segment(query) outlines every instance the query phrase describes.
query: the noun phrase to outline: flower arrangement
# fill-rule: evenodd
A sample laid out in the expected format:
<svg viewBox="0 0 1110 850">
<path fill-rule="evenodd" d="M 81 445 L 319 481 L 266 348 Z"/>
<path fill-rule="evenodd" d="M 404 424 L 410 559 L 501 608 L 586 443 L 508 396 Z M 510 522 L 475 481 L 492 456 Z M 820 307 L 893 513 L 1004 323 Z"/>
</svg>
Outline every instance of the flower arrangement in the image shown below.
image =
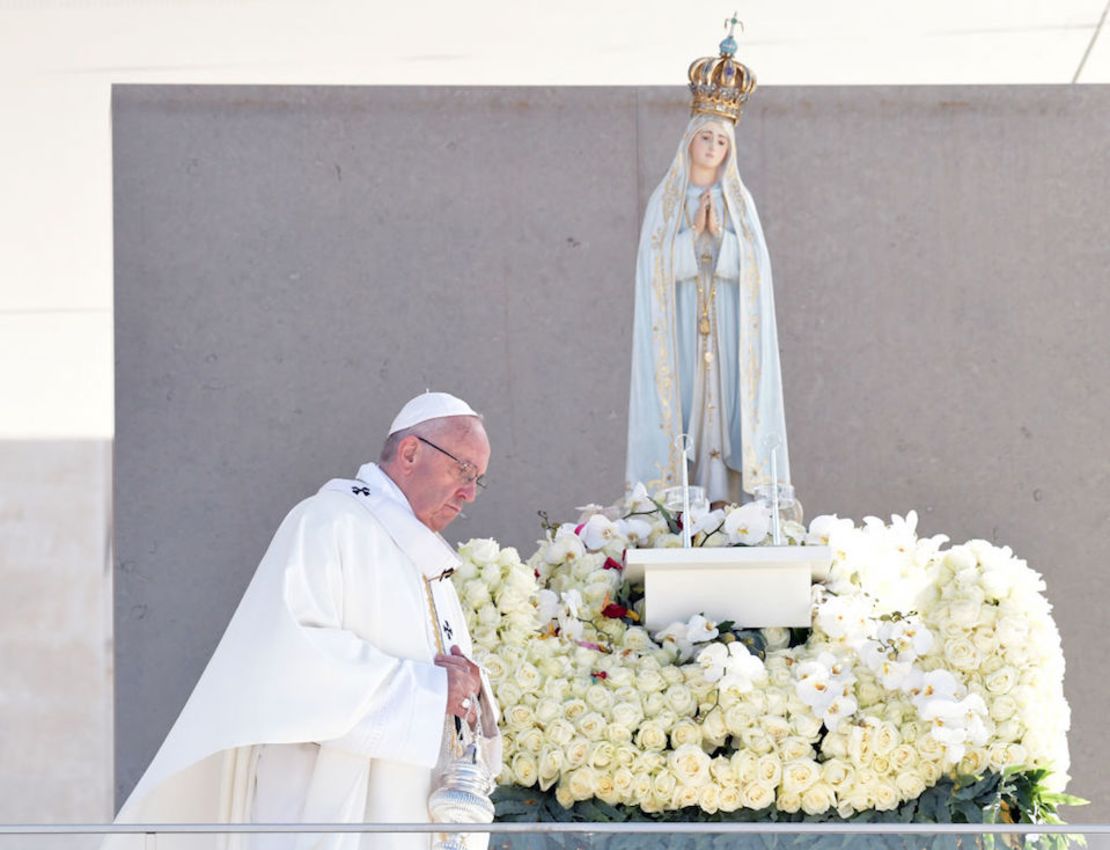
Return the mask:
<svg viewBox="0 0 1110 850">
<path fill-rule="evenodd" d="M 946 815 L 980 820 L 1051 821 L 1066 796 L 1069 712 L 1062 688 L 1064 661 L 1042 578 L 1009 550 L 980 540 L 944 549 L 945 536 L 917 537 L 915 513 L 885 523 L 871 516 L 860 526 L 834 516 L 818 517 L 807 527 L 787 522 L 784 532 L 791 545 L 829 545 L 834 555 L 828 580 L 814 587 L 812 630 L 746 629 L 697 616 L 652 634 L 642 628 L 643 590 L 622 580 L 627 548 L 679 546 L 682 521 L 691 521 L 695 546 L 761 545 L 767 542 L 770 514 L 756 502 L 687 518 L 673 515 L 639 488 L 613 507 L 587 506 L 577 523 L 545 524 L 546 535 L 528 561 L 490 540 L 472 540 L 459 548 L 463 564 L 454 576 L 481 666 L 485 667 L 501 707 L 505 751 L 501 816 L 520 815 L 546 797 L 548 816 L 581 808 L 585 817 L 832 819 L 902 813 L 942 793 Z"/>
</svg>

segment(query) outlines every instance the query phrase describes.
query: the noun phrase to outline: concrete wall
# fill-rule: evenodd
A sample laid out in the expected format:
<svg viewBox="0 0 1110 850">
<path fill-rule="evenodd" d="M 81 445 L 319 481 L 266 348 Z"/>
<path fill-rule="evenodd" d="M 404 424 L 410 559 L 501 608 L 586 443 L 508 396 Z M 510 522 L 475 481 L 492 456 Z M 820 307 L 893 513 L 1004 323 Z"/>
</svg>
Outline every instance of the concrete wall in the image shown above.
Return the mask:
<svg viewBox="0 0 1110 850">
<path fill-rule="evenodd" d="M 680 88 L 532 89 L 175 87 L 117 87 L 114 108 L 117 401 L 116 570 L 116 779 L 117 803 L 135 783 L 199 675 L 276 525 L 294 502 L 376 453 L 383 431 L 401 402 L 427 387 L 456 391 L 486 413 L 494 451 L 489 492 L 451 530 L 456 538 L 493 535 L 528 552 L 539 532 L 536 509 L 567 517 L 579 503 L 615 499 L 622 487 L 635 249 L 643 203 L 666 169 L 686 121 L 686 95 Z M 1110 407 L 1105 286 L 1110 253 L 1106 216 L 1110 90 L 1104 87 L 778 88 L 759 90 L 739 130 L 741 170 L 758 203 L 774 264 L 794 481 L 809 513 L 886 514 L 918 508 L 923 532 L 1007 542 L 1045 574 L 1069 659 L 1067 690 L 1074 710 L 1074 791 L 1097 801 L 1071 818 L 1091 822 L 1110 817 L 1110 781 L 1099 768 L 1110 756 L 1100 723 L 1109 640 L 1098 623 L 1106 584 L 1098 551 L 1110 528 L 1105 499 L 1110 471 L 1100 432 Z"/>
</svg>

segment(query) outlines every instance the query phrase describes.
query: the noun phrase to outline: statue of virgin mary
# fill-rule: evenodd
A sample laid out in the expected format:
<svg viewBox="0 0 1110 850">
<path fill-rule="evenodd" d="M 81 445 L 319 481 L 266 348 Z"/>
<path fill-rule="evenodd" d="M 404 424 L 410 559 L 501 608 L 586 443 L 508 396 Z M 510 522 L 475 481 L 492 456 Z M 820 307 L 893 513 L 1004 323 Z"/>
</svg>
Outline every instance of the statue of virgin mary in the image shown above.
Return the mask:
<svg viewBox="0 0 1110 850">
<path fill-rule="evenodd" d="M 721 43 L 721 56 L 695 60 L 689 71 L 693 113 L 668 172 L 648 201 L 641 231 L 637 261 L 626 485 L 642 482 L 652 491 L 682 483 L 682 463 L 690 462 L 690 483 L 705 487 L 708 500 L 738 502 L 772 480 L 772 457 L 778 484 L 789 484 L 790 478 L 770 262 L 756 208 L 738 173 L 734 126 L 756 82 L 752 73 L 733 57 L 737 46 L 731 34 Z M 686 455 L 675 443 L 683 432 L 690 438 Z"/>
</svg>

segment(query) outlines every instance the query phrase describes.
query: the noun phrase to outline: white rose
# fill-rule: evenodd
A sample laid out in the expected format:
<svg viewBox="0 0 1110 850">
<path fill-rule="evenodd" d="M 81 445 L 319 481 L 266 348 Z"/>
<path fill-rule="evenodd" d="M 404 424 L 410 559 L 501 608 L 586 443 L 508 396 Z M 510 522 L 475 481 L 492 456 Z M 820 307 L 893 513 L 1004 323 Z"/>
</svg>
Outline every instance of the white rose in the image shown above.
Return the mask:
<svg viewBox="0 0 1110 850">
<path fill-rule="evenodd" d="M 678 810 L 697 805 L 701 788 L 707 786 L 695 785 L 687 785 L 679 784 L 673 793 L 670 803 L 670 809 Z"/>
<path fill-rule="evenodd" d="M 564 681 L 565 677 L 568 673 L 568 659 L 564 656 L 556 656 L 540 659 L 538 668 L 545 678 L 542 687 L 544 693 L 554 695 L 549 684 L 553 679 L 560 683 L 557 687 L 559 692 L 557 697 L 560 701 L 569 688 L 569 684 Z"/>
<path fill-rule="evenodd" d="M 1012 667 L 1004 666 L 987 676 L 984 682 L 987 691 L 993 695 L 1001 695 L 1009 693 L 1015 686 L 1018 680 L 1018 672 Z"/>
<path fill-rule="evenodd" d="M 882 703 L 886 698 L 886 691 L 873 677 L 869 676 L 865 677 L 861 676 L 856 685 L 856 696 L 860 707 L 866 707 Z"/>
<path fill-rule="evenodd" d="M 634 773 L 632 792 L 632 796 L 635 801 L 641 808 L 650 802 L 654 793 L 654 786 L 652 778 L 649 774 L 641 772 L 642 773 Z"/>
<path fill-rule="evenodd" d="M 633 764 L 637 755 L 637 750 L 629 744 L 617 744 L 614 758 L 616 763 L 625 767 L 631 767 Z"/>
<path fill-rule="evenodd" d="M 778 755 L 783 762 L 787 762 L 810 758 L 813 754 L 813 749 L 808 740 L 801 738 L 792 736 L 785 739 L 778 745 Z"/>
<path fill-rule="evenodd" d="M 874 729 L 871 742 L 873 752 L 879 756 L 885 756 L 891 752 L 900 742 L 900 736 L 898 731 L 891 722 L 883 721 Z"/>
<path fill-rule="evenodd" d="M 613 705 L 611 714 L 613 722 L 630 728 L 635 728 L 640 722 L 645 717 L 638 698 L 634 702 L 622 700 Z"/>
<path fill-rule="evenodd" d="M 518 550 L 514 547 L 505 547 L 500 550 L 498 557 L 498 563 L 503 567 L 522 567 Z"/>
<path fill-rule="evenodd" d="M 756 761 L 754 767 L 754 777 L 756 781 L 771 787 L 777 787 L 782 777 L 782 762 L 777 755 L 771 754 L 759 757 Z"/>
<path fill-rule="evenodd" d="M 845 733 L 841 732 L 830 732 L 825 737 L 822 742 L 821 748 L 822 752 L 832 757 L 841 758 L 847 757 L 849 749 L 847 737 Z"/>
<path fill-rule="evenodd" d="M 888 811 L 897 807 L 900 801 L 898 790 L 891 782 L 881 781 L 873 784 L 872 791 L 875 802 L 875 809 L 879 811 Z"/>
<path fill-rule="evenodd" d="M 1001 645 L 1007 647 L 1024 645 L 1028 638 L 1029 628 L 1028 621 L 1020 617 L 1011 615 L 1000 618 L 996 625 L 996 635 Z"/>
<path fill-rule="evenodd" d="M 574 726 L 568 721 L 562 718 L 557 718 L 546 725 L 545 730 L 546 738 L 554 744 L 560 747 L 565 747 L 574 738 L 575 732 Z"/>
<path fill-rule="evenodd" d="M 488 586 L 479 578 L 468 580 L 463 586 L 461 596 L 466 604 L 475 609 L 478 609 L 487 604 L 491 604 L 492 600 L 490 595 Z"/>
<path fill-rule="evenodd" d="M 629 727 L 614 722 L 607 725 L 604 732 L 605 739 L 615 745 L 627 744 L 632 741 L 632 731 Z"/>
<path fill-rule="evenodd" d="M 916 771 L 910 770 L 905 770 L 898 773 L 895 778 L 895 784 L 900 795 L 903 800 L 912 800 L 917 798 L 923 794 L 927 787 L 925 780 L 921 774 Z"/>
<path fill-rule="evenodd" d="M 732 705 L 724 710 L 724 714 L 723 721 L 725 726 L 730 733 L 734 735 L 742 735 L 751 729 L 752 725 L 752 718 L 744 705 L 739 703 Z"/>
<path fill-rule="evenodd" d="M 652 795 L 654 800 L 658 802 L 660 806 L 668 806 L 672 800 L 675 790 L 678 785 L 677 777 L 667 769 L 661 771 L 654 776 L 652 781 L 653 789 Z"/>
<path fill-rule="evenodd" d="M 680 716 L 692 714 L 697 706 L 694 696 L 690 688 L 682 684 L 672 684 L 667 689 L 665 695 L 669 705 L 674 712 Z"/>
<path fill-rule="evenodd" d="M 536 761 L 533 755 L 529 753 L 518 752 L 512 759 L 511 766 L 514 784 L 526 787 L 534 785 L 538 778 L 538 769 Z"/>
<path fill-rule="evenodd" d="M 514 676 L 516 682 L 524 692 L 537 691 L 542 684 L 543 678 L 538 669 L 531 663 L 525 662 L 517 667 Z"/>
<path fill-rule="evenodd" d="M 560 774 L 565 761 L 564 752 L 559 748 L 551 747 L 543 750 L 538 758 L 538 774 L 542 789 L 546 790 Z"/>
<path fill-rule="evenodd" d="M 712 782 L 719 786 L 730 785 L 738 785 L 737 779 L 733 772 L 730 759 L 722 755 L 712 759 L 710 763 L 710 775 Z"/>
<path fill-rule="evenodd" d="M 682 669 L 676 666 L 665 666 L 659 671 L 668 687 L 685 681 L 685 675 Z"/>
<path fill-rule="evenodd" d="M 989 759 L 986 750 L 980 747 L 972 747 L 967 749 L 959 763 L 959 772 L 965 775 L 974 776 L 983 773 L 989 764 Z"/>
<path fill-rule="evenodd" d="M 808 712 L 799 712 L 792 714 L 790 721 L 796 735 L 807 739 L 814 740 L 819 736 L 822 724 L 821 719 Z"/>
<path fill-rule="evenodd" d="M 989 712 L 991 719 L 997 722 L 1003 722 L 1009 720 L 1017 713 L 1019 706 L 1017 702 L 1012 696 L 1007 694 L 999 696 L 993 698 L 989 705 Z"/>
<path fill-rule="evenodd" d="M 836 805 L 836 793 L 830 785 L 818 782 L 806 790 L 801 797 L 801 807 L 808 815 L 816 815 L 824 813 Z"/>
<path fill-rule="evenodd" d="M 769 627 L 761 630 L 764 639 L 766 643 L 766 648 L 768 652 L 786 649 L 789 645 L 791 634 L 790 629 L 774 627 Z"/>
<path fill-rule="evenodd" d="M 821 777 L 821 781 L 835 788 L 844 784 L 850 777 L 853 769 L 849 763 L 839 758 L 834 758 L 822 763 Z"/>
<path fill-rule="evenodd" d="M 760 755 L 772 752 L 774 748 L 774 742 L 770 737 L 760 730 L 756 729 L 746 729 L 740 736 L 745 747 L 758 755 Z M 709 718 L 707 718 L 705 726 L 708 726 Z"/>
<path fill-rule="evenodd" d="M 700 787 L 696 804 L 701 808 L 701 810 L 709 814 L 714 814 L 720 809 L 720 788 L 712 784 L 708 784 Z"/>
<path fill-rule="evenodd" d="M 597 741 L 591 745 L 587 758 L 587 764 L 597 769 L 603 769 L 609 767 L 615 759 L 616 749 L 612 743 L 605 741 Z"/>
<path fill-rule="evenodd" d="M 820 765 L 812 759 L 800 759 L 787 763 L 783 766 L 782 783 L 783 790 L 789 794 L 800 795 L 819 780 L 821 773 Z"/>
<path fill-rule="evenodd" d="M 598 780 L 597 771 L 587 766 L 582 766 L 572 771 L 566 778 L 566 783 L 569 791 L 574 800 L 579 801 L 588 799 L 594 796 L 597 788 Z"/>
<path fill-rule="evenodd" d="M 598 772 L 595 792 L 595 796 L 600 800 L 610 805 L 614 805 L 620 802 L 620 795 L 616 792 L 613 778 L 610 774 L 603 772 Z"/>
<path fill-rule="evenodd" d="M 589 754 L 590 748 L 590 742 L 586 739 L 582 737 L 575 737 L 564 747 L 565 761 L 566 768 L 574 769 L 580 767 L 585 764 Z"/>
<path fill-rule="evenodd" d="M 597 712 L 589 712 L 577 719 L 577 727 L 580 733 L 590 740 L 595 741 L 599 740 L 604 734 L 608 724 L 603 716 Z"/>
<path fill-rule="evenodd" d="M 533 710 L 530 706 L 520 703 L 508 707 L 503 714 L 504 721 L 509 729 L 517 732 L 532 727 L 535 721 L 535 715 Z"/>
<path fill-rule="evenodd" d="M 476 618 L 479 625 L 486 627 L 496 627 L 500 625 L 501 619 L 501 614 L 495 605 L 488 603 L 479 608 L 476 613 Z"/>
<path fill-rule="evenodd" d="M 631 802 L 633 797 L 634 775 L 631 770 L 626 767 L 619 767 L 612 775 L 612 782 L 614 791 L 622 801 Z"/>
<path fill-rule="evenodd" d="M 459 547 L 459 553 L 462 558 L 471 560 L 480 566 L 494 563 L 498 561 L 500 550 L 497 542 L 491 539 L 476 538 L 470 540 Z"/>
<path fill-rule="evenodd" d="M 743 805 L 742 798 L 742 793 L 739 786 L 722 786 L 719 793 L 718 806 L 720 811 L 725 812 L 735 812 Z"/>
<path fill-rule="evenodd" d="M 895 771 L 905 771 L 912 767 L 918 760 L 917 752 L 914 746 L 908 743 L 902 743 L 895 747 L 891 752 L 889 758 L 890 763 Z"/>
<path fill-rule="evenodd" d="M 491 653 L 487 653 L 480 659 L 482 665 L 485 669 L 490 682 L 495 685 L 504 679 L 508 671 L 508 667 L 505 663 L 498 655 Z"/>
<path fill-rule="evenodd" d="M 517 733 L 516 740 L 518 749 L 529 752 L 535 755 L 539 754 L 544 746 L 545 740 L 543 730 L 534 726 L 532 728 L 526 729 Z"/>
<path fill-rule="evenodd" d="M 973 644 L 965 638 L 957 638 L 944 642 L 944 656 L 950 665 L 959 670 L 974 670 L 979 666 L 980 656 Z"/>
<path fill-rule="evenodd" d="M 641 691 L 645 693 L 651 693 L 661 691 L 664 687 L 665 683 L 661 675 L 657 672 L 653 670 L 646 670 L 638 673 L 636 677 L 636 687 Z"/>
<path fill-rule="evenodd" d="M 723 745 L 729 734 L 724 722 L 724 714 L 719 707 L 711 710 L 705 718 L 702 724 L 703 737 L 714 746 L 719 746 Z M 771 741 L 766 736 L 759 733 L 765 744 L 764 752 L 770 752 L 773 746 Z"/>
<path fill-rule="evenodd" d="M 783 790 L 780 790 L 776 803 L 777 808 L 782 812 L 793 813 L 800 811 L 801 807 L 801 795 L 797 793 Z"/>
<path fill-rule="evenodd" d="M 586 690 L 585 700 L 591 709 L 603 713 L 607 713 L 611 710 L 613 699 L 611 692 L 604 685 L 598 684 L 593 684 Z"/>
<path fill-rule="evenodd" d="M 636 736 L 637 745 L 643 749 L 654 751 L 661 751 L 665 749 L 667 745 L 667 737 L 666 733 L 660 725 L 652 721 L 647 721 L 641 725 Z"/>
<path fill-rule="evenodd" d="M 740 750 L 733 753 L 730 759 L 730 766 L 733 774 L 741 785 L 758 780 L 757 774 L 758 758 L 755 754 L 747 750 Z"/>
<path fill-rule="evenodd" d="M 537 703 L 534 710 L 536 719 L 543 724 L 549 723 L 562 715 L 562 704 L 554 699 L 548 698 L 540 698 Z"/>
<path fill-rule="evenodd" d="M 702 738 L 702 730 L 700 726 L 692 720 L 688 719 L 683 719 L 673 725 L 670 734 L 671 745 L 676 749 L 686 745 L 700 745 Z"/>
<path fill-rule="evenodd" d="M 759 810 L 769 807 L 775 800 L 775 793 L 773 788 L 757 781 L 753 781 L 744 784 L 740 790 L 740 796 L 743 806 L 755 810 Z"/>
<path fill-rule="evenodd" d="M 978 624 L 980 617 L 981 601 L 976 598 L 964 597 L 950 600 L 948 610 L 950 620 L 964 629 L 972 629 Z"/>
<path fill-rule="evenodd" d="M 780 742 L 787 738 L 791 732 L 791 724 L 783 717 L 768 715 L 760 719 L 760 725 L 764 732 L 775 742 Z"/>
<path fill-rule="evenodd" d="M 683 745 L 670 753 L 668 759 L 668 766 L 680 783 L 684 785 L 702 785 L 709 781 L 710 758 L 698 745 Z"/>
<path fill-rule="evenodd" d="M 588 709 L 586 702 L 582 699 L 577 698 L 573 698 L 563 703 L 562 710 L 563 716 L 569 721 L 574 722 L 587 713 Z"/>
<path fill-rule="evenodd" d="M 498 703 L 503 710 L 522 701 L 523 694 L 521 688 L 512 681 L 507 680 L 499 684 L 496 688 L 496 694 Z"/>
<path fill-rule="evenodd" d="M 651 718 L 655 718 L 666 709 L 666 701 L 664 695 L 659 691 L 644 694 L 642 698 L 642 705 L 644 716 Z"/>
</svg>

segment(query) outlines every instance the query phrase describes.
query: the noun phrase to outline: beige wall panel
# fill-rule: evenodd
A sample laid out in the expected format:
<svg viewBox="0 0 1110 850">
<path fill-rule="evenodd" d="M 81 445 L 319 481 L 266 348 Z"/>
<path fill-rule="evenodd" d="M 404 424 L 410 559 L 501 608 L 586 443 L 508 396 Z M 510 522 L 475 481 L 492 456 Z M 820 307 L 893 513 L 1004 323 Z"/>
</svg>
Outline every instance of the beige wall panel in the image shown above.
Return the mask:
<svg viewBox="0 0 1110 850">
<path fill-rule="evenodd" d="M 112 699 L 109 544 L 111 452 L 108 442 L 0 441 L 0 577 L 4 590 L 0 597 L 0 800 L 0 823 L 61 822 L 100 822 L 111 816 L 111 703 Z"/>
</svg>

